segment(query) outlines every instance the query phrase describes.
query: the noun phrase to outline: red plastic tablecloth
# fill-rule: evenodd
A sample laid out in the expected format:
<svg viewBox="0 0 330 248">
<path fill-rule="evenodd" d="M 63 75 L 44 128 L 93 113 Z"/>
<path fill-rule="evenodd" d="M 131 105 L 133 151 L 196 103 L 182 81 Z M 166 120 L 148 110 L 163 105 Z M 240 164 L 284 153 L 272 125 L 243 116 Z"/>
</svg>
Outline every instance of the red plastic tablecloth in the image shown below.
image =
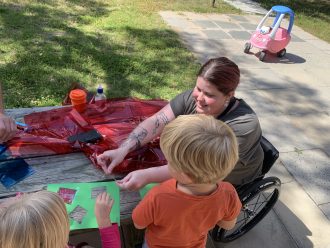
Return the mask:
<svg viewBox="0 0 330 248">
<path fill-rule="evenodd" d="M 75 108 L 67 107 L 41 112 L 33 113 L 25 116 L 24 121 L 29 127 L 27 130 L 18 132 L 16 136 L 6 144 L 8 148 L 6 152 L 0 156 L 0 160 L 18 157 L 26 158 L 31 157 L 70 153 L 78 151 L 83 151 L 96 167 L 100 168 L 96 161 L 96 156 L 106 150 L 117 148 L 136 126 L 145 119 L 157 112 L 169 102 L 162 100 L 144 100 L 128 98 L 122 98 L 120 99 L 110 99 L 87 105 L 85 111 L 81 113 L 77 112 Z M 163 165 L 166 161 L 159 147 L 159 140 L 158 138 L 137 150 L 128 154 L 123 162 L 115 168 L 114 173 L 127 173 L 137 169 Z M 95 129 L 103 136 L 103 139 L 94 144 L 90 143 L 71 143 L 67 141 L 67 137 L 87 131 Z"/>
</svg>

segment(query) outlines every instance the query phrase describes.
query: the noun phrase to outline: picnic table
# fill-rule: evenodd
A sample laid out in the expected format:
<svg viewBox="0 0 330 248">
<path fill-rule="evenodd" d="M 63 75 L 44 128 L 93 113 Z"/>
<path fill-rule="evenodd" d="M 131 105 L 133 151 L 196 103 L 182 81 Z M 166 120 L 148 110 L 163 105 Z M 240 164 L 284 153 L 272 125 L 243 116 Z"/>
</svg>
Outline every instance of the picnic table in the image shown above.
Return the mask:
<svg viewBox="0 0 330 248">
<path fill-rule="evenodd" d="M 76 152 L 74 153 L 30 158 L 26 158 L 25 161 L 35 169 L 35 173 L 12 187 L 8 189 L 0 184 L 0 201 L 2 201 L 8 197 L 14 196 L 18 192 L 33 192 L 45 189 L 48 184 L 57 183 L 89 182 L 104 181 L 111 181 L 115 178 L 119 179 L 123 175 L 113 175 L 107 176 L 100 170 L 95 168 L 87 157 L 81 152 Z M 131 215 L 132 211 L 141 199 L 138 191 L 126 191 L 120 190 L 120 212 L 121 224 L 120 231 L 121 231 L 123 247 L 134 247 L 133 240 L 141 240 L 143 233 L 137 231 L 132 227 L 131 220 Z M 8 115 L 12 117 L 19 122 L 24 122 L 23 117 L 28 114 L 35 112 L 39 112 L 61 107 L 62 106 L 56 107 L 45 107 L 29 108 L 9 109 L 4 112 Z M 75 236 L 85 234 L 92 231 L 87 229 L 88 230 L 73 231 L 70 235 Z"/>
</svg>

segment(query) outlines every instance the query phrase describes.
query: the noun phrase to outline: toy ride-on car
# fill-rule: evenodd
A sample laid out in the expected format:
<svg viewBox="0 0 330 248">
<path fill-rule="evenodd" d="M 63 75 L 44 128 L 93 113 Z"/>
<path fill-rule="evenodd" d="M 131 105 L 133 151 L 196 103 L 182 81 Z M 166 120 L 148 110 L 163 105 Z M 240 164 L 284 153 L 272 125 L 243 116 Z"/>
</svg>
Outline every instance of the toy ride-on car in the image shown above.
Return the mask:
<svg viewBox="0 0 330 248">
<path fill-rule="evenodd" d="M 250 49 L 253 47 L 259 48 L 261 51 L 259 57 L 259 61 L 264 61 L 267 52 L 275 54 L 279 57 L 283 57 L 286 53 L 286 49 L 285 48 L 291 40 L 291 36 L 290 34 L 293 26 L 294 18 L 294 12 L 289 8 L 285 6 L 281 6 L 277 5 L 272 7 L 270 11 L 266 14 L 260 22 L 250 39 L 245 45 L 244 52 L 249 53 Z M 282 20 L 287 13 L 290 18 L 288 28 L 286 29 L 280 26 Z M 268 17 L 273 14 L 274 12 L 276 15 L 272 25 L 269 27 L 264 25 Z"/>
</svg>

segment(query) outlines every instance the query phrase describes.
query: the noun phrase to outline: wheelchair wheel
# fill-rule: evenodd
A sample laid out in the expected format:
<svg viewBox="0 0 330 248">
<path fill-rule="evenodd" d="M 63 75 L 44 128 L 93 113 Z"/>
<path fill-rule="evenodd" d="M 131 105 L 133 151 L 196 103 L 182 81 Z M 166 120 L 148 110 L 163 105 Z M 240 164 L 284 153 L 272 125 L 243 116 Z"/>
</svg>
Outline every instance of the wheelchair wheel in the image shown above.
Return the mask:
<svg viewBox="0 0 330 248">
<path fill-rule="evenodd" d="M 269 177 L 253 183 L 247 188 L 239 193 L 240 198 L 242 203 L 242 208 L 236 224 L 232 230 L 228 230 L 222 229 L 217 225 L 212 231 L 212 237 L 214 241 L 221 242 L 225 243 L 230 242 L 242 236 L 249 231 L 263 219 L 272 208 L 275 204 L 278 199 L 280 191 L 281 182 L 278 178 L 274 177 Z"/>
</svg>

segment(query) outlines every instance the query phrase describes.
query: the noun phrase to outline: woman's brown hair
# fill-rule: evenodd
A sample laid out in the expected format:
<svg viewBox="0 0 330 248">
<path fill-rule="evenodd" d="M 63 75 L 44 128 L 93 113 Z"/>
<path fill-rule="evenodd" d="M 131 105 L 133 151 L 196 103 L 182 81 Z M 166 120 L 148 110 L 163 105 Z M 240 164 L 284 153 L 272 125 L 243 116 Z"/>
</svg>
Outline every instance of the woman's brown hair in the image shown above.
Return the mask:
<svg viewBox="0 0 330 248">
<path fill-rule="evenodd" d="M 240 71 L 237 65 L 232 61 L 225 57 L 220 57 L 216 58 L 213 58 L 209 60 L 203 65 L 199 71 L 197 76 L 204 78 L 207 81 L 212 84 L 221 92 L 225 95 L 235 90 L 239 84 L 240 78 Z"/>
</svg>

